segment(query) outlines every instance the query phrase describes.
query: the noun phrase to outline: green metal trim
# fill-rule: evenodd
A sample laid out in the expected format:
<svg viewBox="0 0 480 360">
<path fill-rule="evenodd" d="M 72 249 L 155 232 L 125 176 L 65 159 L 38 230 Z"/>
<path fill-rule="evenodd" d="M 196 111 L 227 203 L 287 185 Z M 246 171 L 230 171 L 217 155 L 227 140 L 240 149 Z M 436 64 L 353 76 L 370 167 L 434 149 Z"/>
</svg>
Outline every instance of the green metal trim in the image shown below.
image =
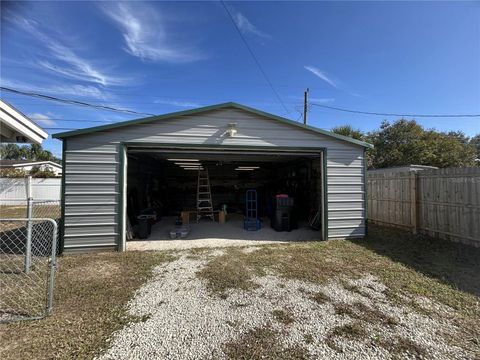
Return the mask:
<svg viewBox="0 0 480 360">
<path fill-rule="evenodd" d="M 99 126 L 65 132 L 59 133 L 52 135 L 53 138 L 64 138 L 79 135 L 91 133 L 99 131 L 109 130 L 126 126 L 143 124 L 158 120 L 162 120 L 174 117 L 192 115 L 214 110 L 229 108 L 233 108 L 238 109 L 275 120 L 310 131 L 314 132 L 365 147 L 369 148 L 373 148 L 373 145 L 365 142 L 307 125 L 279 116 L 236 103 L 232 102 L 228 102 L 219 104 L 187 110 L 169 113 L 161 115 L 126 121 L 113 124 Z"/>
<path fill-rule="evenodd" d="M 365 220 L 364 218 L 365 226 L 365 236 L 369 235 L 368 234 L 368 193 L 368 189 L 367 168 L 366 149 L 364 149 L 363 153 L 364 173 L 364 202 Z"/>
<path fill-rule="evenodd" d="M 122 142 L 121 144 L 132 147 L 158 148 L 175 150 L 176 149 L 201 149 L 224 150 L 252 150 L 275 152 L 290 151 L 313 152 L 318 151 L 322 151 L 326 148 L 322 147 L 291 147 L 285 146 L 281 147 L 273 146 L 261 146 L 239 145 L 210 144 L 186 144 L 164 143 L 133 142 L 127 142 Z"/>
<path fill-rule="evenodd" d="M 119 196 L 117 208 L 118 208 L 117 213 L 118 234 L 117 245 L 117 251 L 124 251 L 123 246 L 123 240 L 124 216 L 126 216 L 124 206 L 124 193 L 125 174 L 124 170 L 125 162 L 125 153 L 126 149 L 124 144 L 119 144 L 119 171 L 118 169 L 119 182 L 118 196 Z"/>
<path fill-rule="evenodd" d="M 322 158 L 323 164 L 322 162 L 323 168 L 323 181 L 324 201 L 324 205 L 322 211 L 323 211 L 324 235 L 324 240 L 328 240 L 329 238 L 328 219 L 328 214 L 329 210 L 328 205 L 328 188 L 327 165 L 327 149 L 324 149 L 323 152 Z"/>
<path fill-rule="evenodd" d="M 62 169 L 61 192 L 61 217 L 60 221 L 59 244 L 59 253 L 63 253 L 64 249 L 65 221 L 65 199 L 66 187 L 65 183 L 66 173 L 66 151 L 67 143 L 66 145 L 67 140 L 62 138 Z"/>
</svg>

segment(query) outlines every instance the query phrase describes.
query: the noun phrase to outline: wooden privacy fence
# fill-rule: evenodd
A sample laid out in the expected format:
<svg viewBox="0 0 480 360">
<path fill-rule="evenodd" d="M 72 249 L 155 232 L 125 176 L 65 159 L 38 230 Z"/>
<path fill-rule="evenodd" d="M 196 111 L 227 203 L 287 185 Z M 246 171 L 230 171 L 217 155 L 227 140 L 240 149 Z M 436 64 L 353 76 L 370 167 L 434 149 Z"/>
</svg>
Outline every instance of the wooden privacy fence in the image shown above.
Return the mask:
<svg viewBox="0 0 480 360">
<path fill-rule="evenodd" d="M 454 241 L 480 246 L 480 168 L 447 168 L 434 170 L 402 172 L 368 173 L 367 180 L 368 220 L 375 223 L 394 226 L 429 235 Z"/>
</svg>

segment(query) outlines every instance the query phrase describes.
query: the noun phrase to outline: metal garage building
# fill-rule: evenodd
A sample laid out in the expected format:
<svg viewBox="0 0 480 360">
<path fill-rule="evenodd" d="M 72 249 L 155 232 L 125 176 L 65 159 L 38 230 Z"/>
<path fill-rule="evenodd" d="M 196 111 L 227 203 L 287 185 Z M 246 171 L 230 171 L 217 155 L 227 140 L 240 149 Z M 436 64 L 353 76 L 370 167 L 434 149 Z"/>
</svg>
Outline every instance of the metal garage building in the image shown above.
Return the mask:
<svg viewBox="0 0 480 360">
<path fill-rule="evenodd" d="M 272 192 L 295 187 L 302 216 L 306 218 L 308 212 L 316 209 L 321 218 L 321 227 L 318 233 L 318 239 L 362 237 L 366 234 L 365 150 L 370 144 L 335 134 L 235 103 L 226 103 L 217 105 L 124 122 L 56 134 L 63 142 L 62 216 L 64 220 L 61 232 L 64 252 L 100 250 L 125 250 L 127 221 L 134 210 L 151 202 L 155 196 L 161 200 L 165 209 L 180 210 L 191 202 L 192 185 L 196 180 L 195 173 L 176 166 L 172 161 L 192 158 L 208 167 L 213 182 L 217 181 L 219 203 L 234 202 L 235 193 L 244 186 L 258 186 L 267 198 Z M 234 171 L 244 166 L 259 170 L 248 172 Z M 212 188 L 212 198 L 217 196 Z"/>
</svg>

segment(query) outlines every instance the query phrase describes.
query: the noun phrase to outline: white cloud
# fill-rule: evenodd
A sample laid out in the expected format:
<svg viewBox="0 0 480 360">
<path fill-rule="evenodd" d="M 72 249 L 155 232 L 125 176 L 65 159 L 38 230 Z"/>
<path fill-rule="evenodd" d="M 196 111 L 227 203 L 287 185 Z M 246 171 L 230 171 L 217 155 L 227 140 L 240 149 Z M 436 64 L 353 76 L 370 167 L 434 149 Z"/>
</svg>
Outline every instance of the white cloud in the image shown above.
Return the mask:
<svg viewBox="0 0 480 360">
<path fill-rule="evenodd" d="M 154 103 L 168 105 L 179 107 L 192 108 L 199 107 L 203 106 L 202 105 L 196 102 L 186 101 L 181 101 L 165 99 L 158 99 L 154 101 Z"/>
<path fill-rule="evenodd" d="M 335 101 L 337 99 L 333 98 L 324 98 L 312 97 L 308 96 L 310 97 L 308 98 L 310 102 L 323 103 L 330 103 Z M 304 98 L 305 97 L 296 96 L 289 96 L 290 99 L 301 101 L 303 104 Z"/>
<path fill-rule="evenodd" d="M 265 39 L 270 38 L 272 36 L 260 30 L 249 21 L 244 15 L 239 12 L 236 12 L 233 16 L 235 22 L 240 31 L 244 33 L 248 33 L 253 34 Z"/>
<path fill-rule="evenodd" d="M 39 122 L 41 125 L 42 126 L 51 126 L 56 125 L 56 122 L 51 119 L 50 118 L 50 117 L 44 114 L 38 113 L 31 113 L 33 114 L 28 114 L 28 117 L 35 122 Z"/>
<path fill-rule="evenodd" d="M 309 101 L 319 103 L 330 103 L 335 101 L 335 98 L 321 98 L 309 97 Z"/>
<path fill-rule="evenodd" d="M 138 57 L 143 60 L 147 60 L 159 62 L 190 62 L 198 60 L 202 58 L 197 52 L 190 48 L 180 45 L 179 41 L 175 41 L 171 33 L 167 34 L 165 27 L 165 22 L 156 9 L 144 3 L 140 5 L 137 3 L 112 3 L 101 8 L 105 14 L 118 25 L 123 33 L 123 37 L 125 42 L 125 51 L 133 56 Z"/>
<path fill-rule="evenodd" d="M 316 76 L 318 77 L 329 84 L 330 85 L 335 88 L 338 88 L 338 86 L 337 82 L 332 79 L 325 74 L 326 73 L 317 68 L 313 66 L 311 66 L 305 65 L 304 68 L 312 73 Z"/>
<path fill-rule="evenodd" d="M 49 51 L 48 57 L 53 61 L 40 60 L 35 63 L 39 66 L 44 69 L 69 78 L 99 84 L 104 86 L 111 85 L 120 85 L 127 80 L 107 74 L 103 71 L 97 68 L 88 60 L 83 58 L 72 50 L 75 46 L 71 44 L 64 44 L 59 40 L 55 39 L 52 35 L 47 34 L 36 21 L 31 20 L 18 16 L 14 16 L 13 22 L 41 42 Z M 54 61 L 59 64 L 51 62 Z"/>
<path fill-rule="evenodd" d="M 74 84 L 70 85 L 39 85 L 31 83 L 27 83 L 6 79 L 2 79 L 2 86 L 14 88 L 19 90 L 50 94 L 55 95 L 62 96 L 68 95 L 87 98 L 107 100 L 113 98 L 109 93 L 102 90 L 95 86 Z"/>
</svg>

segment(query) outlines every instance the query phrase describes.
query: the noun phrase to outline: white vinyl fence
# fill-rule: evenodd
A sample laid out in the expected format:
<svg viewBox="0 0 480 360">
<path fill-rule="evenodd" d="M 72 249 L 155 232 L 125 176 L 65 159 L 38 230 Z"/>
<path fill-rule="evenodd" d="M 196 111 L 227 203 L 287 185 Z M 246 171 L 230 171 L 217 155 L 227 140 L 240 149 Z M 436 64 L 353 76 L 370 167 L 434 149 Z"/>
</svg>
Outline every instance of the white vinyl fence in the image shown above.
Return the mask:
<svg viewBox="0 0 480 360">
<path fill-rule="evenodd" d="M 25 204 L 27 197 L 27 178 L 0 178 L 0 205 L 10 205 L 14 200 L 25 199 Z M 60 201 L 61 197 L 61 178 L 32 178 L 32 197 L 38 201 L 44 200 L 55 201 Z"/>
</svg>

